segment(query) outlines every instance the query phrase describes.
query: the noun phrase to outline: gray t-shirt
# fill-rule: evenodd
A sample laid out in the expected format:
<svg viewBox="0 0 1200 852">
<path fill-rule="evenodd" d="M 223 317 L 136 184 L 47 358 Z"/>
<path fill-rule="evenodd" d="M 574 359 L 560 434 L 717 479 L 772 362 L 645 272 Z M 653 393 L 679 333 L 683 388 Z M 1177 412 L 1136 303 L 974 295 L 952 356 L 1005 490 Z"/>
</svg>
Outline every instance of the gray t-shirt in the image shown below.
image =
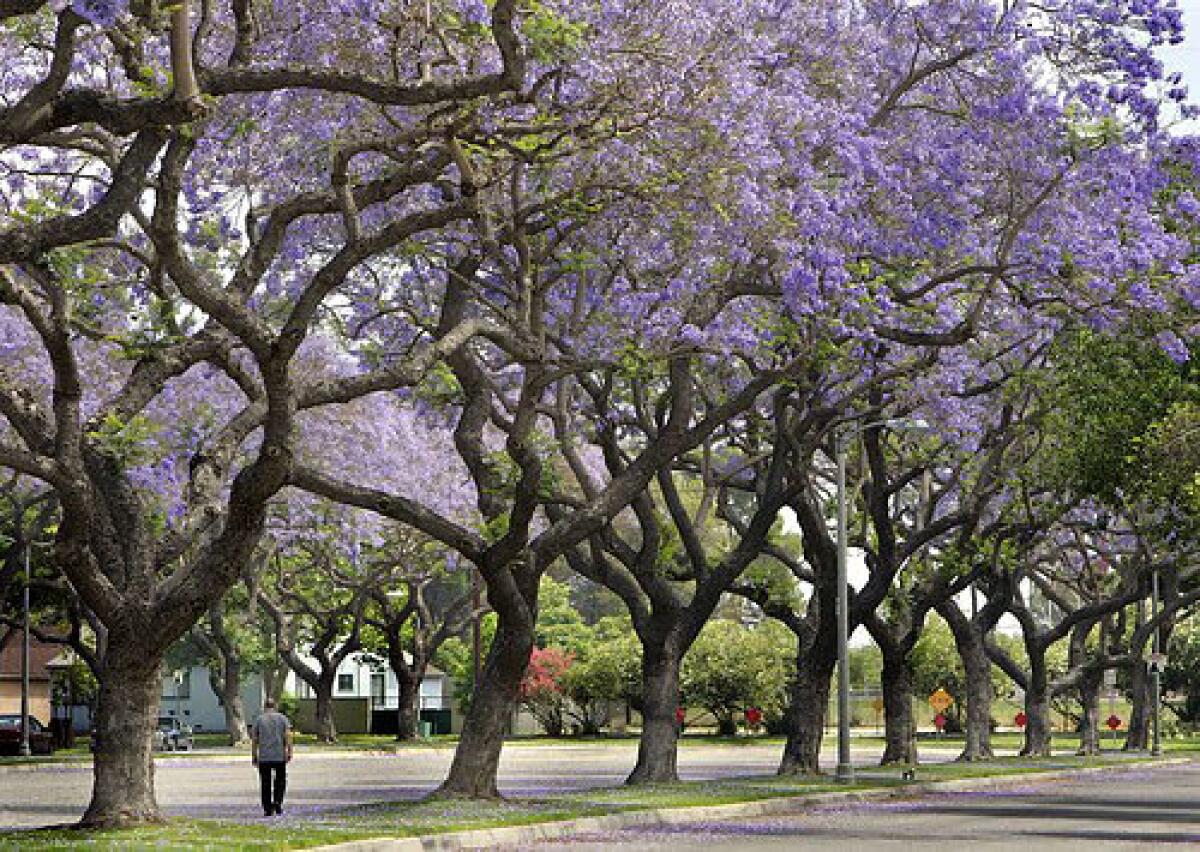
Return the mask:
<svg viewBox="0 0 1200 852">
<path fill-rule="evenodd" d="M 266 710 L 255 721 L 252 730 L 252 735 L 258 746 L 258 758 L 260 762 L 286 762 L 286 751 L 287 733 L 290 728 L 290 722 L 285 715 L 275 710 Z"/>
</svg>

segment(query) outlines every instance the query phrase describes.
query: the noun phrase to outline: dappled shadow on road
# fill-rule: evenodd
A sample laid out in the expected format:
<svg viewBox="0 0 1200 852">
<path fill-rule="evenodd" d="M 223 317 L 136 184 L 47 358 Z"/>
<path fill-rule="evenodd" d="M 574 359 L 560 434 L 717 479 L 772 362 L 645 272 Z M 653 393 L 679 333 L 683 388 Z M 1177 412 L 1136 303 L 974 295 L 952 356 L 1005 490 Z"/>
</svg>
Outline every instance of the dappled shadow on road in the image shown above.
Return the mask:
<svg viewBox="0 0 1200 852">
<path fill-rule="evenodd" d="M 1022 832 L 1020 836 L 1031 838 L 1041 838 L 1049 840 L 1084 840 L 1129 843 L 1157 843 L 1200 844 L 1200 833 L 1156 833 L 1110 832 L 1080 830 L 1076 831 L 1044 831 Z"/>
<path fill-rule="evenodd" d="M 1111 822 L 1143 822 L 1193 824 L 1200 825 L 1200 814 L 1194 804 L 1181 801 L 1125 800 L 1083 796 L 1063 796 L 1028 798 L 995 798 L 983 801 L 978 793 L 967 799 L 948 799 L 941 797 L 915 804 L 914 809 L 932 815 L 985 817 L 991 819 L 1035 820 L 1060 819 Z"/>
</svg>

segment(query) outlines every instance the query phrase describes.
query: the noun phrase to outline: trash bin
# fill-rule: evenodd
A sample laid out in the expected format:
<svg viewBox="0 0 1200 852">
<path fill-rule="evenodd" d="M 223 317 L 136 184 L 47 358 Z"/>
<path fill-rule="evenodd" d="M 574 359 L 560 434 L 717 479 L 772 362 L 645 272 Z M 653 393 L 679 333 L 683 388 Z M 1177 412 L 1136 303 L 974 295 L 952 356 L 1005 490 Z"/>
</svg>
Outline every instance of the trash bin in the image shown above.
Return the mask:
<svg viewBox="0 0 1200 852">
<path fill-rule="evenodd" d="M 431 722 L 426 720 L 422 720 L 418 722 L 419 730 L 419 736 L 424 739 L 429 739 L 432 735 L 433 726 Z"/>
</svg>

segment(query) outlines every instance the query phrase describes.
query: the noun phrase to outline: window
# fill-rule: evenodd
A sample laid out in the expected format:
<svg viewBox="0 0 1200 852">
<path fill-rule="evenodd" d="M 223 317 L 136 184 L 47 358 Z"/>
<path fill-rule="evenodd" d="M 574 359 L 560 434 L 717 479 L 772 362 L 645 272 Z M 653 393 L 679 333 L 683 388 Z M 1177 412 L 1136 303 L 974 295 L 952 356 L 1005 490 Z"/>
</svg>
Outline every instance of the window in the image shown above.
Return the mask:
<svg viewBox="0 0 1200 852">
<path fill-rule="evenodd" d="M 354 674 L 339 674 L 337 683 L 339 692 L 354 692 Z"/>
</svg>

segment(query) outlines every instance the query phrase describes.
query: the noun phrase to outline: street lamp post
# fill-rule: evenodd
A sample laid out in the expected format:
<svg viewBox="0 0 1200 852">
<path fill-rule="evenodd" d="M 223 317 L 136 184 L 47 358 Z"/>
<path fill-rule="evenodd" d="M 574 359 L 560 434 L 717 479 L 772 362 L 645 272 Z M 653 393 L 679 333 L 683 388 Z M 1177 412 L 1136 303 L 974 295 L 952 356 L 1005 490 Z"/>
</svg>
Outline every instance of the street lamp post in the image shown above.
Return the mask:
<svg viewBox="0 0 1200 852">
<path fill-rule="evenodd" d="M 895 429 L 912 428 L 916 429 L 925 428 L 923 423 L 901 419 L 887 419 L 862 423 L 844 433 L 834 432 L 834 442 L 836 461 L 837 532 L 837 599 L 838 711 L 838 758 L 836 774 L 837 781 L 851 782 L 855 779 L 850 753 L 850 688 L 848 643 L 849 637 L 849 607 L 846 472 L 849 443 L 869 428 L 888 427 Z"/>
<path fill-rule="evenodd" d="M 1152 572 L 1152 623 L 1154 624 L 1152 649 L 1154 662 L 1151 670 L 1153 695 L 1152 736 L 1151 754 L 1155 756 L 1161 755 L 1162 751 L 1160 735 L 1162 650 L 1160 646 L 1161 634 L 1160 626 L 1157 622 L 1159 606 L 1159 578 L 1157 568 Z"/>
<path fill-rule="evenodd" d="M 30 672 L 30 619 L 31 543 L 26 540 L 24 558 L 23 619 L 21 682 L 21 737 L 19 749 L 20 755 L 26 757 L 31 756 L 29 714 Z"/>
<path fill-rule="evenodd" d="M 854 777 L 850 754 L 849 681 L 848 632 L 849 614 L 848 578 L 847 505 L 845 490 L 848 436 L 835 434 L 837 507 L 837 634 L 838 674 L 838 758 L 836 776 L 839 781 L 852 782 Z"/>
</svg>

